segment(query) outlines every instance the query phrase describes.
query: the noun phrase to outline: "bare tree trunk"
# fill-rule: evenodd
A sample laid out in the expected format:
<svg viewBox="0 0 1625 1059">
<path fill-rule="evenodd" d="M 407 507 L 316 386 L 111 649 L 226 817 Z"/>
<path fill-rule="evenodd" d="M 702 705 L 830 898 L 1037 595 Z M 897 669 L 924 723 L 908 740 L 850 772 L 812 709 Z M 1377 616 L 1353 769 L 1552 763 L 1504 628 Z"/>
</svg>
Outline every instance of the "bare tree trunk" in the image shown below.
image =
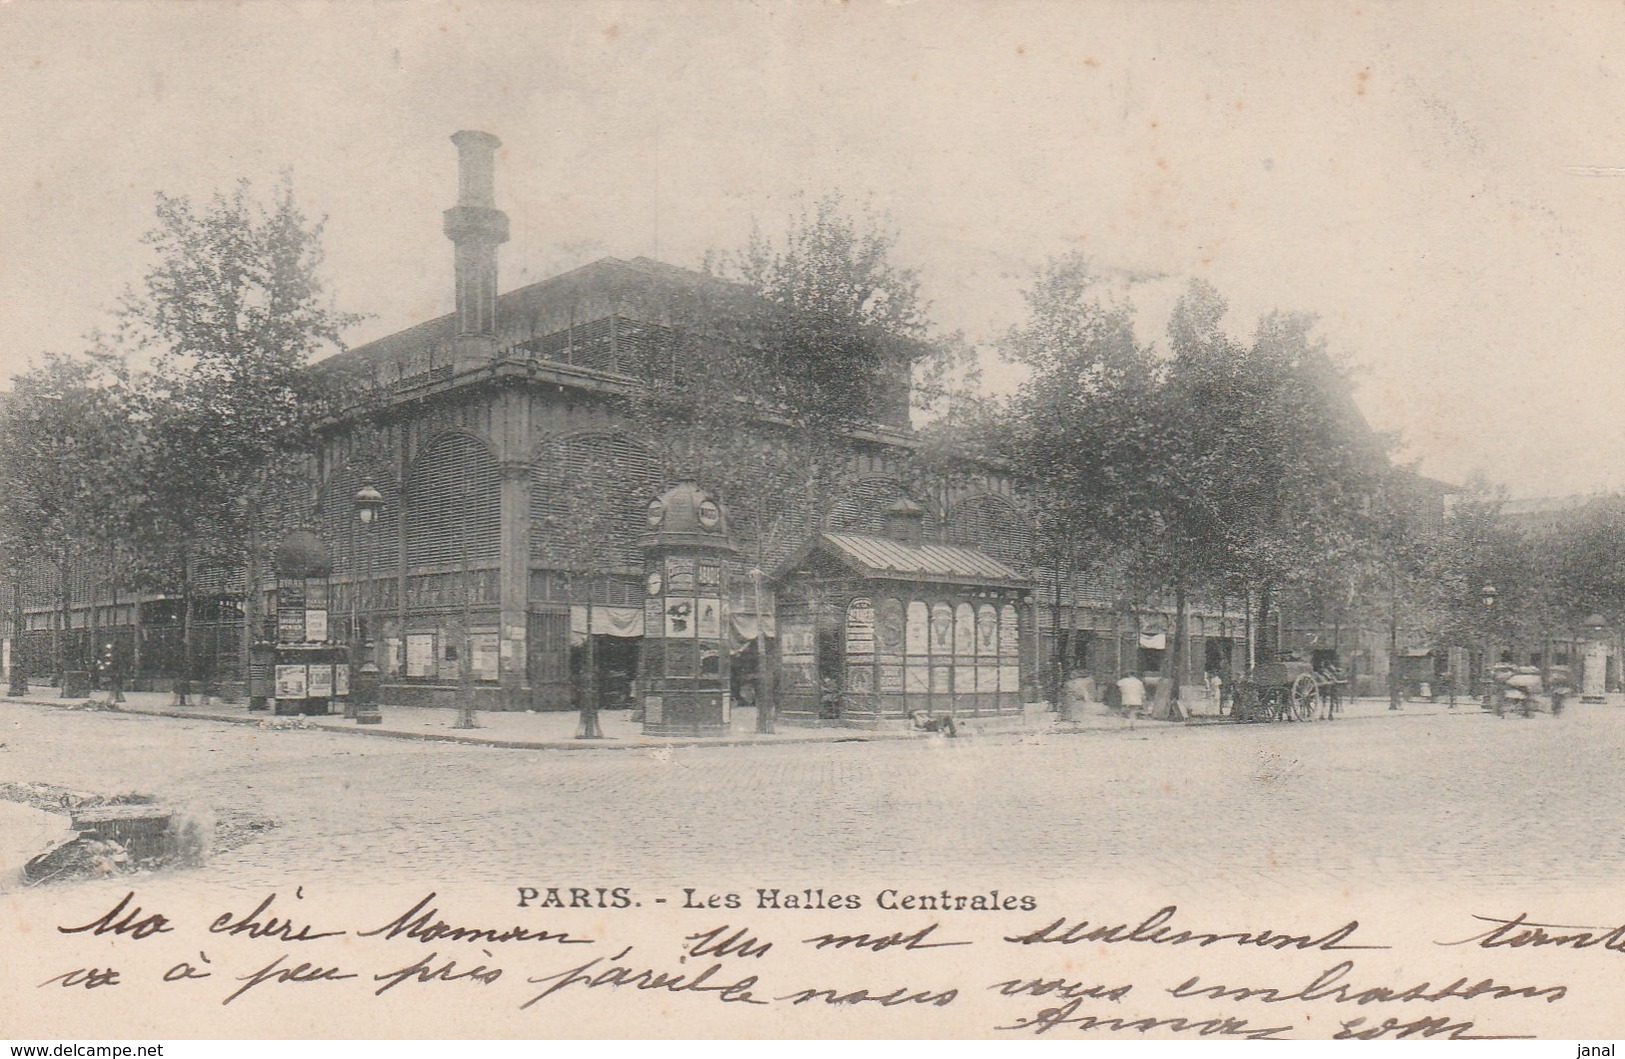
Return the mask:
<svg viewBox="0 0 1625 1059">
<path fill-rule="evenodd" d="M 1401 696 L 1398 647 L 1398 584 L 1397 571 L 1391 571 L 1390 586 L 1389 645 L 1389 672 L 1388 676 L 1389 710 L 1400 710 Z"/>
<path fill-rule="evenodd" d="M 1061 720 L 1071 720 L 1067 705 L 1064 700 L 1066 676 L 1065 663 L 1069 642 L 1067 631 L 1063 628 L 1062 603 L 1063 562 L 1062 555 L 1065 545 L 1063 536 L 1060 541 L 1061 549 L 1057 550 L 1054 560 L 1054 592 L 1052 614 L 1053 627 L 1051 668 L 1052 700 Z"/>
<path fill-rule="evenodd" d="M 116 544 L 111 564 L 110 585 L 110 612 L 109 631 L 110 649 L 108 662 L 110 694 L 109 701 L 115 703 L 125 703 L 125 674 L 120 656 L 122 652 L 118 642 L 118 601 L 124 574 Z M 139 614 L 139 600 L 135 604 L 135 611 Z"/>
<path fill-rule="evenodd" d="M 188 706 L 193 658 L 192 630 L 193 620 L 193 553 L 189 545 L 184 549 L 182 569 L 182 645 L 180 670 L 176 686 L 176 703 L 180 706 Z"/>
<path fill-rule="evenodd" d="M 1182 633 L 1186 616 L 1186 592 L 1182 583 L 1175 590 L 1176 608 L 1175 627 L 1172 634 L 1173 646 L 1165 653 L 1162 678 L 1159 682 L 1158 697 L 1160 709 L 1158 714 L 1163 720 L 1176 721 L 1185 719 L 1180 703 L 1181 673 L 1184 657 L 1184 640 Z"/>
<path fill-rule="evenodd" d="M 102 653 L 98 633 L 99 629 L 98 610 L 100 579 L 93 572 L 89 585 L 89 605 L 86 624 L 87 633 L 88 661 L 92 690 L 100 690 L 102 681 Z"/>
<path fill-rule="evenodd" d="M 587 587 L 587 633 L 585 659 L 586 667 L 586 696 L 584 701 L 583 728 L 585 738 L 598 739 L 603 737 L 599 714 L 599 690 L 596 668 L 596 645 L 593 630 L 595 611 L 591 579 Z"/>
<path fill-rule="evenodd" d="M 141 678 L 143 653 L 143 635 L 144 631 L 141 592 L 133 592 L 132 613 L 132 649 L 130 674 L 131 690 L 141 690 L 140 682 Z"/>
<path fill-rule="evenodd" d="M 590 577 L 587 581 L 585 608 L 586 612 L 586 633 L 582 657 L 583 674 L 578 686 L 578 693 L 581 697 L 579 707 L 578 739 L 602 739 L 603 735 L 600 724 L 597 697 L 596 666 L 593 631 L 594 605 L 592 593 L 592 582 Z"/>
<path fill-rule="evenodd" d="M 248 686 L 253 644 L 259 624 L 259 542 L 257 513 L 251 506 L 248 521 L 248 544 L 244 575 L 244 590 L 242 612 L 242 628 L 238 650 L 239 675 L 244 685 L 244 698 L 248 698 Z"/>
<path fill-rule="evenodd" d="M 58 613 L 53 623 L 53 669 L 59 688 L 63 687 L 68 666 L 66 655 L 66 641 L 70 624 L 71 603 L 70 558 L 65 548 L 59 553 L 58 572 Z"/>
<path fill-rule="evenodd" d="M 1258 623 L 1259 634 L 1265 648 L 1266 661 L 1272 659 L 1280 650 L 1279 638 L 1271 631 L 1271 620 L 1273 615 L 1272 600 L 1272 586 L 1266 582 L 1261 589 L 1258 610 Z"/>
<path fill-rule="evenodd" d="M 755 678 L 756 730 L 758 734 L 772 734 L 774 730 L 774 712 L 776 708 L 776 682 L 768 681 L 768 660 L 761 580 L 764 569 L 767 530 L 766 523 L 765 499 L 759 490 L 756 500 L 755 565 L 752 573 L 756 627 L 755 640 L 757 649 Z"/>
<path fill-rule="evenodd" d="M 23 633 L 26 620 L 24 593 L 26 574 L 24 565 L 21 560 L 15 560 L 14 572 L 11 625 L 11 646 L 10 667 L 7 675 L 9 680 L 9 692 L 13 697 L 28 694 L 28 680 L 27 667 L 23 660 Z"/>
<path fill-rule="evenodd" d="M 1068 591 L 1067 624 L 1069 635 L 1069 651 L 1075 648 L 1077 641 L 1077 629 L 1079 609 L 1076 580 L 1078 565 L 1075 540 L 1069 544 L 1068 554 L 1069 558 L 1067 579 Z"/>
</svg>

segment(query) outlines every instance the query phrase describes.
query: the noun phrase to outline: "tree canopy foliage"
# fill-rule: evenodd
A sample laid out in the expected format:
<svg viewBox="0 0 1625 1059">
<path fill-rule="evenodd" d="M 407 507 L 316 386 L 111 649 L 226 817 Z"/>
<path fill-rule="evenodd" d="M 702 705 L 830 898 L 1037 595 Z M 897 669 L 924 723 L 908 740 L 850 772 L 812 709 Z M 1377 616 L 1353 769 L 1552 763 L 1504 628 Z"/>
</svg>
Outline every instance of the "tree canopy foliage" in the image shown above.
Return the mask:
<svg viewBox="0 0 1625 1059">
<path fill-rule="evenodd" d="M 189 628 L 194 587 L 208 569 L 217 593 L 243 574 L 243 558 L 258 555 L 257 534 L 275 503 L 301 487 L 322 424 L 354 396 L 332 373 L 319 378 L 308 370 L 314 355 L 340 346 L 340 332 L 359 318 L 334 309 L 321 283 L 321 222 L 307 219 L 285 180 L 263 204 L 246 182 L 200 205 L 184 197 L 157 195 L 155 227 L 144 237 L 154 256 L 140 284 L 121 298 L 112 330 L 92 336 L 87 354 L 49 357 L 17 378 L 0 420 L 7 492 L 3 521 L 14 550 L 48 551 L 61 572 L 63 608 L 67 608 L 66 570 L 88 552 L 130 585 L 180 596 L 187 629 L 183 672 L 191 669 Z"/>
<path fill-rule="evenodd" d="M 1001 350 L 1029 373 L 1004 410 L 1002 456 L 1014 466 L 1040 510 L 1041 540 L 1056 570 L 1117 559 L 1130 602 L 1173 594 L 1181 626 L 1188 594 L 1220 596 L 1237 586 L 1259 590 L 1266 601 L 1280 586 L 1350 557 L 1360 537 L 1385 457 L 1349 402 L 1344 375 L 1321 341 L 1312 338 L 1312 317 L 1275 312 L 1261 319 L 1250 343 L 1238 342 L 1224 327 L 1228 305 L 1214 287 L 1192 281 L 1170 315 L 1165 352 L 1137 340 L 1132 309 L 1112 297 L 1108 285 L 1083 256 L 1071 254 L 1042 268 L 1027 292 L 1028 320 L 1010 331 Z M 1170 662 L 1176 691 L 1180 659 L 1177 638 Z"/>
</svg>

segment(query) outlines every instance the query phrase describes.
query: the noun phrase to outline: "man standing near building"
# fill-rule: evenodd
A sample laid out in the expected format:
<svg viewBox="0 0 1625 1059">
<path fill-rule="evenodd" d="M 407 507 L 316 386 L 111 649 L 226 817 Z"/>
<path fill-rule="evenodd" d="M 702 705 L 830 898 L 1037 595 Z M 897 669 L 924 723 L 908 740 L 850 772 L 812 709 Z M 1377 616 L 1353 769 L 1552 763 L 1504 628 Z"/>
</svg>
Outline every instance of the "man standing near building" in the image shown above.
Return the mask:
<svg viewBox="0 0 1625 1059">
<path fill-rule="evenodd" d="M 1134 716 L 1144 708 L 1145 686 L 1138 674 L 1130 672 L 1117 681 L 1120 708 L 1125 716 Z"/>
</svg>

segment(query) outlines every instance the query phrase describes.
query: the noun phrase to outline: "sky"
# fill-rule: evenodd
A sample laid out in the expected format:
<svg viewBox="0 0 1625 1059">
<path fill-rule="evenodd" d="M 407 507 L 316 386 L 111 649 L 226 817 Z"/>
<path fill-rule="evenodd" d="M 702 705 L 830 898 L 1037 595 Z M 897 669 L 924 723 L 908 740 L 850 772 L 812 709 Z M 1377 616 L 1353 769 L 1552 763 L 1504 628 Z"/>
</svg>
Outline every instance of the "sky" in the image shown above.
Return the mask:
<svg viewBox="0 0 1625 1059">
<path fill-rule="evenodd" d="M 369 315 L 348 337 L 360 343 L 451 310 L 451 253 L 439 216 L 456 198 L 455 130 L 476 127 L 500 136 L 496 194 L 513 227 L 499 261 L 505 290 L 602 256 L 645 256 L 696 267 L 708 250 L 741 246 L 756 222 L 771 232 L 803 198 L 836 190 L 889 216 L 899 233 L 898 261 L 918 270 L 935 322 L 990 346 L 1022 316 L 1021 288 L 1048 258 L 1081 249 L 1104 273 L 1158 277 L 1134 288 L 1149 341 L 1187 280 L 1204 277 L 1229 299 L 1238 337 L 1274 308 L 1316 314 L 1328 346 L 1357 366 L 1357 400 L 1374 427 L 1400 434 L 1402 456 L 1451 482 L 1479 472 L 1522 497 L 1625 487 L 1625 299 L 1625 6 L 1580 0 L 1560 4 L 943 0 L 367 3 L 0 0 L 0 375 L 47 351 L 72 352 L 146 266 L 155 191 L 205 198 L 245 177 L 266 191 L 285 170 L 310 214 L 326 217 L 327 278 L 341 308 Z M 1012 384 L 994 363 L 991 385 Z"/>
</svg>

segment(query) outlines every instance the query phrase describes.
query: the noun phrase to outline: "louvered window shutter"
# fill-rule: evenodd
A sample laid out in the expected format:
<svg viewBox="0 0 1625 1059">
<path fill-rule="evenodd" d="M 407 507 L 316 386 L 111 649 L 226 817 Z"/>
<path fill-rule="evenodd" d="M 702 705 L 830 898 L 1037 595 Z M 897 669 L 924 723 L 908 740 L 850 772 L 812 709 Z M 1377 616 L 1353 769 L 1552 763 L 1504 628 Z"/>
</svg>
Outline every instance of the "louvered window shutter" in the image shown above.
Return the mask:
<svg viewBox="0 0 1625 1059">
<path fill-rule="evenodd" d="M 608 468 L 614 508 L 607 518 L 606 560 L 617 565 L 637 565 L 641 561 L 636 541 L 646 528 L 644 515 L 649 501 L 657 495 L 663 480 L 658 461 L 647 447 L 623 435 L 595 434 L 556 439 L 546 446 L 532 467 L 531 513 L 531 558 L 539 563 L 560 562 L 563 558 L 549 547 L 548 519 L 565 520 L 571 518 L 571 489 L 591 476 L 599 476 Z"/>
<path fill-rule="evenodd" d="M 980 495 L 962 501 L 954 510 L 949 527 L 955 542 L 978 548 L 1007 563 L 1019 563 L 1027 558 L 1032 546 L 1032 530 L 1026 519 L 1007 501 L 992 495 Z"/>
<path fill-rule="evenodd" d="M 453 564 L 463 561 L 465 541 L 470 562 L 490 563 L 498 558 L 500 549 L 500 468 L 485 446 L 473 438 L 454 434 L 436 439 L 416 460 L 407 488 L 407 560 L 410 565 Z"/>
</svg>

